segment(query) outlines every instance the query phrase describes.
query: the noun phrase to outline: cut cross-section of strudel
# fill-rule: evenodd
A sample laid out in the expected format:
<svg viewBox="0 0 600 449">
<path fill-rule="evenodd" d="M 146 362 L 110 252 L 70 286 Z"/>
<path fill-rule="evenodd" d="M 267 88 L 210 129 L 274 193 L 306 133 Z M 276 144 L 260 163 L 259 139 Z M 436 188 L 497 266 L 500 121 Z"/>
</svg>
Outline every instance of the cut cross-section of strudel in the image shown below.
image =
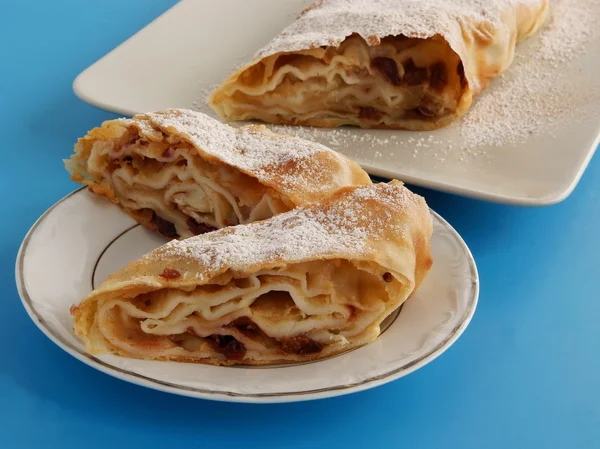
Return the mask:
<svg viewBox="0 0 600 449">
<path fill-rule="evenodd" d="M 138 221 L 170 238 L 188 237 L 231 225 L 243 224 L 267 218 L 295 207 L 325 198 L 341 187 L 371 183 L 369 176 L 356 163 L 321 145 L 298 138 L 276 134 L 261 126 L 251 126 L 235 129 L 203 114 L 187 110 L 169 110 L 153 113 L 136 115 L 131 119 L 110 120 L 77 141 L 74 155 L 65 163 L 74 180 L 88 186 L 91 191 L 106 197 L 120 206 Z"/>
<path fill-rule="evenodd" d="M 113 353 L 136 358 L 227 364 L 266 364 L 284 361 L 297 362 L 327 357 L 373 341 L 379 335 L 381 322 L 415 292 L 431 267 L 430 238 L 432 231 L 431 215 L 423 198 L 412 193 L 396 180 L 386 184 L 343 188 L 324 201 L 301 207 L 264 221 L 227 228 L 184 240 L 173 240 L 112 275 L 77 306 L 71 307 L 75 331 L 91 353 Z"/>
<path fill-rule="evenodd" d="M 391 128 L 417 130 L 435 129 L 447 125 L 465 113 L 471 105 L 472 97 L 486 87 L 489 81 L 508 68 L 513 59 L 516 44 L 537 30 L 547 15 L 549 0 L 319 0 L 301 14 L 299 18 L 257 54 L 253 60 L 230 75 L 208 100 L 211 105 L 224 119 L 235 120 L 257 119 L 268 123 L 328 127 L 352 125 L 368 128 Z"/>
</svg>

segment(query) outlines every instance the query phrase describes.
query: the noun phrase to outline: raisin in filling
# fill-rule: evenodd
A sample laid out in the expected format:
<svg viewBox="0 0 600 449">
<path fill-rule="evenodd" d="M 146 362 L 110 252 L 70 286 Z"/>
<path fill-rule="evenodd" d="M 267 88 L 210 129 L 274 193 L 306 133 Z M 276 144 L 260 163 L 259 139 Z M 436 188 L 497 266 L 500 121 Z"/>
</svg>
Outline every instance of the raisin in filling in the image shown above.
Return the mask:
<svg viewBox="0 0 600 449">
<path fill-rule="evenodd" d="M 399 86 L 401 83 L 396 62 L 392 59 L 385 57 L 377 57 L 372 60 L 372 66 L 378 70 L 392 85 Z"/>
<path fill-rule="evenodd" d="M 181 273 L 178 271 L 174 269 L 169 268 L 165 268 L 161 274 L 159 276 L 164 278 L 167 279 L 176 279 L 180 277 L 181 277 Z"/>
<path fill-rule="evenodd" d="M 417 67 L 412 59 L 408 59 L 404 66 L 405 73 L 404 74 L 403 81 L 410 86 L 414 86 L 422 84 L 427 78 L 427 69 Z"/>
<path fill-rule="evenodd" d="M 188 218 L 187 223 L 189 229 L 191 233 L 195 235 L 199 235 L 211 232 L 218 229 L 214 227 L 206 224 L 197 222 L 197 221 L 192 218 Z"/>
<path fill-rule="evenodd" d="M 164 236 L 168 238 L 178 238 L 179 236 L 177 232 L 174 224 L 158 216 L 157 214 L 153 212 L 151 221 L 158 231 L 160 233 Z"/>
<path fill-rule="evenodd" d="M 446 65 L 442 62 L 438 62 L 431 67 L 430 86 L 439 91 L 445 87 L 448 82 L 448 75 Z"/>
<path fill-rule="evenodd" d="M 214 350 L 222 354 L 229 360 L 242 360 L 246 353 L 246 349 L 245 345 L 232 336 L 226 335 L 211 335 L 209 338 L 213 341 L 212 346 Z"/>
<path fill-rule="evenodd" d="M 294 337 L 288 338 L 284 338 L 281 343 L 281 348 L 285 353 L 290 354 L 304 355 L 311 354 L 319 353 L 322 349 L 321 345 L 305 335 L 299 335 Z"/>
<path fill-rule="evenodd" d="M 379 121 L 383 118 L 383 113 L 372 107 L 360 107 L 359 116 L 361 119 L 368 120 Z"/>
</svg>

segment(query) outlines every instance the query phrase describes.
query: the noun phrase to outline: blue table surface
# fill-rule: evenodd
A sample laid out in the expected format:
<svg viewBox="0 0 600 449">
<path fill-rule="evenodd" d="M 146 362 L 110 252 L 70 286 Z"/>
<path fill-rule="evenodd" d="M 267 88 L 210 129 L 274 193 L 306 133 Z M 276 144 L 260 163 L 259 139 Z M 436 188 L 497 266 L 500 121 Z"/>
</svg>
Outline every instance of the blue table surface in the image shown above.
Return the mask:
<svg viewBox="0 0 600 449">
<path fill-rule="evenodd" d="M 91 107 L 76 98 L 70 85 L 77 74 L 175 3 L 171 0 L 52 1 L 4 2 L 0 15 L 0 134 L 3 140 L 0 185 L 7 211 L 1 224 L 0 395 L 0 448 L 39 447 L 81 448 L 134 447 L 217 447 L 270 448 L 338 447 L 483 448 L 599 448 L 600 444 L 600 299 L 599 287 L 600 159 L 594 158 L 575 192 L 563 203 L 545 208 L 523 208 L 492 204 L 421 189 L 415 189 L 462 234 L 475 256 L 481 277 L 480 305 L 470 326 L 457 343 L 435 361 L 407 377 L 366 392 L 320 401 L 272 405 L 229 404 L 179 397 L 128 384 L 83 365 L 50 342 L 29 319 L 19 300 L 14 281 L 14 265 L 18 246 L 31 224 L 53 203 L 75 188 L 63 168 L 62 159 L 70 154 L 75 139 L 114 114 Z"/>
</svg>

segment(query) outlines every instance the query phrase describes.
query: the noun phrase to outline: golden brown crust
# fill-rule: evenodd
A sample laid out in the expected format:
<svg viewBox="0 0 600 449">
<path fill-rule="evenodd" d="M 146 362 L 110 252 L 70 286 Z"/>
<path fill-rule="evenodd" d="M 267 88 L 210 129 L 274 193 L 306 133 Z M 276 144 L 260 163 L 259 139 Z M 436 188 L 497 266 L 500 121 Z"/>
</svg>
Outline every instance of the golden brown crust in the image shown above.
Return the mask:
<svg viewBox="0 0 600 449">
<path fill-rule="evenodd" d="M 487 87 L 490 81 L 509 67 L 513 59 L 516 44 L 537 31 L 547 16 L 549 0 L 504 0 L 492 3 L 483 11 L 480 2 L 459 1 L 455 12 L 445 0 L 429 0 L 420 5 L 411 2 L 379 0 L 368 0 L 355 10 L 350 0 L 319 0 L 305 9 L 297 19 L 268 45 L 257 53 L 254 59 L 230 75 L 210 96 L 209 103 L 220 116 L 228 120 L 240 120 L 255 119 L 274 124 L 312 126 L 330 128 L 345 125 L 359 126 L 365 128 L 427 130 L 437 129 L 448 125 L 466 113 L 470 107 L 473 97 Z M 446 99 L 448 110 L 434 117 L 401 118 L 385 115 L 385 120 L 370 120 L 348 115 L 348 110 L 338 111 L 324 103 L 315 109 L 299 112 L 297 101 L 292 102 L 294 110 L 275 98 L 270 98 L 258 113 L 248 109 L 249 97 L 259 103 L 261 97 L 274 91 L 271 87 L 256 90 L 256 94 L 248 94 L 255 86 L 245 85 L 245 78 L 250 72 L 270 58 L 292 55 L 304 55 L 311 49 L 339 49 L 351 37 L 351 33 L 359 36 L 371 47 L 378 47 L 391 36 L 427 41 L 442 39 L 462 61 L 466 82 L 456 107 Z M 281 97 L 292 96 L 293 92 L 288 82 Z M 296 89 L 301 90 L 305 78 L 296 81 Z M 291 78 L 299 78 L 296 74 L 303 67 L 297 67 Z M 322 112 L 329 111 L 332 118 L 326 118 Z M 273 106 L 276 113 L 265 113 Z M 376 106 L 366 102 L 363 106 Z M 354 107 L 353 114 L 360 114 Z M 373 29 L 375 22 L 380 28 Z M 387 98 L 384 103 L 389 106 Z"/>
<path fill-rule="evenodd" d="M 380 323 L 417 289 L 431 267 L 432 259 L 429 244 L 432 229 L 431 216 L 424 200 L 408 191 L 400 182 L 394 181 L 388 184 L 343 188 L 326 200 L 253 224 L 229 228 L 183 241 L 172 241 L 115 273 L 72 310 L 75 331 L 91 353 L 111 352 L 133 357 L 215 364 L 233 364 L 241 361 L 216 358 L 197 357 L 180 353 L 138 353 L 125 351 L 111 345 L 99 330 L 98 310 L 114 301 L 131 301 L 154 292 L 190 292 L 202 286 L 226 286 L 259 273 L 285 272 L 284 279 L 293 279 L 294 268 L 312 264 L 317 273 L 328 266 L 326 261 L 333 261 L 333 274 L 346 260 L 353 273 L 369 272 L 370 285 L 368 295 L 370 302 L 366 310 L 385 304 L 381 312 L 367 318 L 354 307 L 347 319 L 350 326 L 365 325 L 364 330 L 342 343 L 325 346 L 321 352 L 308 354 L 275 354 L 265 360 L 258 356 L 247 357 L 241 362 L 248 364 L 269 364 L 287 361 L 304 362 L 335 355 L 371 342 L 378 336 Z M 270 282 L 280 286 L 281 278 L 269 275 L 261 279 L 262 288 Z M 287 314 L 289 309 L 277 306 L 268 312 L 274 320 L 282 313 Z M 178 276 L 164 276 L 167 269 Z M 388 299 L 379 298 L 385 290 Z M 275 297 L 273 305 L 282 299 Z M 330 300 L 323 296 L 324 305 Z"/>
<path fill-rule="evenodd" d="M 355 162 L 319 144 L 292 137 L 276 134 L 261 125 L 253 125 L 236 130 L 202 114 L 191 111 L 174 109 L 139 115 L 132 118 L 107 121 L 78 140 L 74 154 L 66 164 L 72 180 L 88 186 L 89 190 L 115 203 L 144 226 L 156 230 L 152 215 L 136 202 L 134 207 L 118 194 L 110 174 L 118 168 L 126 166 L 119 148 L 137 145 L 137 141 L 142 140 L 146 146 L 142 148 L 144 160 L 153 162 L 145 173 L 143 167 L 139 168 L 143 176 L 170 167 L 171 162 L 163 160 L 163 152 L 177 145 L 189 156 L 187 164 L 198 164 L 199 176 L 207 178 L 237 199 L 239 207 L 254 207 L 266 196 L 277 201 L 280 208 L 286 210 L 324 198 L 343 186 L 367 184 L 371 182 L 367 173 Z M 175 208 L 174 204 L 164 204 L 164 208 Z M 157 196 L 162 198 L 162 192 L 157 191 Z"/>
</svg>

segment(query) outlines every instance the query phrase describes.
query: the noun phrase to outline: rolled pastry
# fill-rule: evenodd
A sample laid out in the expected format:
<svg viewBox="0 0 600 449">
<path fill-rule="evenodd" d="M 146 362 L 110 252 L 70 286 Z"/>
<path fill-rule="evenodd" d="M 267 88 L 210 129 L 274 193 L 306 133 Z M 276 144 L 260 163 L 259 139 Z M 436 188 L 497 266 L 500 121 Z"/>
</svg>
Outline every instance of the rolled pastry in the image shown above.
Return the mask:
<svg viewBox="0 0 600 449">
<path fill-rule="evenodd" d="M 301 205 L 324 198 L 343 186 L 371 183 L 367 174 L 354 162 L 319 144 L 296 138 L 276 134 L 261 126 L 244 127 L 236 130 L 203 114 L 187 110 L 167 110 L 160 112 L 136 115 L 131 119 L 111 120 L 92 130 L 77 142 L 74 155 L 65 163 L 74 181 L 88 186 L 91 191 L 116 203 L 140 223 L 170 238 L 184 238 L 231 225 L 243 224 L 267 218 Z"/>
<path fill-rule="evenodd" d="M 546 18 L 549 0 L 319 0 L 301 14 L 299 18 L 256 55 L 252 61 L 230 75 L 210 96 L 209 103 L 218 114 L 229 120 L 257 119 L 267 123 L 327 127 L 353 125 L 365 128 L 390 128 L 416 130 L 429 130 L 445 126 L 464 114 L 470 107 L 473 96 L 485 88 L 491 80 L 509 67 L 513 59 L 516 44 L 536 31 Z"/>
<path fill-rule="evenodd" d="M 72 306 L 75 333 L 82 339 L 90 353 L 112 353 L 135 358 L 209 363 L 218 365 L 299 362 L 331 356 L 373 341 L 380 334 L 380 323 L 406 300 L 419 286 L 432 264 L 429 245 L 432 228 L 431 216 L 423 198 L 412 193 L 396 180 L 386 184 L 343 188 L 324 201 L 305 206 L 260 222 L 228 228 L 183 240 L 173 240 L 112 275 L 77 306 Z"/>
</svg>

